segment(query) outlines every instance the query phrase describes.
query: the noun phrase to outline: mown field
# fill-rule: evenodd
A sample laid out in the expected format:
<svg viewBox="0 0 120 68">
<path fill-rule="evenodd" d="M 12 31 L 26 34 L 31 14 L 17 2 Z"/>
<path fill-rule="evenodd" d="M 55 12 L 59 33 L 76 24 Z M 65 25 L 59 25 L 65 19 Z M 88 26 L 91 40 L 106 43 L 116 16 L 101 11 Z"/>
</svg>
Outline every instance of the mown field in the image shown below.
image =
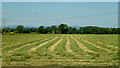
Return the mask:
<svg viewBox="0 0 120 68">
<path fill-rule="evenodd" d="M 22 66 L 26 65 L 37 66 L 46 66 L 50 65 L 55 66 L 117 66 L 119 57 L 118 56 L 118 35 L 116 34 L 105 34 L 101 35 L 89 34 L 16 34 L 12 35 L 4 34 L 2 36 L 2 49 L 3 57 L 2 55 L 3 60 L 2 65 L 5 66 L 13 65 L 16 66 Z"/>
</svg>

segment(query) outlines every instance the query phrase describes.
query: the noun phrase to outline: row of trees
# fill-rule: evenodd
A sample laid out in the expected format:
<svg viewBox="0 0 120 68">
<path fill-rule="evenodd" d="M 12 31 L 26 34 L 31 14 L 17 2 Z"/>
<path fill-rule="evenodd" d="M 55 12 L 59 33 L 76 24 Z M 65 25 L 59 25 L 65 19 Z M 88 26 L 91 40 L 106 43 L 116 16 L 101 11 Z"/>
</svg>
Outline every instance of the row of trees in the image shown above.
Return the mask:
<svg viewBox="0 0 120 68">
<path fill-rule="evenodd" d="M 54 25 L 50 26 L 52 27 L 47 27 L 45 28 L 44 26 L 40 26 L 37 28 L 24 28 L 24 26 L 23 25 L 19 25 L 14 29 L 6 28 L 2 29 L 2 33 L 8 33 L 12 32 L 17 33 L 32 33 L 47 34 L 120 34 L 120 28 L 106 28 L 91 26 L 81 27 L 78 29 L 70 27 L 66 24 L 60 24 L 58 27 Z"/>
</svg>

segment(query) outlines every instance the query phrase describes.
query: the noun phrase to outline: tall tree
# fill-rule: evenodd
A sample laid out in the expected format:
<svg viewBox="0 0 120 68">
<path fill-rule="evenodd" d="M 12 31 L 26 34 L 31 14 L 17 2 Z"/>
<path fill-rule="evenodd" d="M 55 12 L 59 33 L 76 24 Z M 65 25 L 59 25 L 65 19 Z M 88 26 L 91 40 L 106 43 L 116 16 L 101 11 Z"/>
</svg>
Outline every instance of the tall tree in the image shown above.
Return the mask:
<svg viewBox="0 0 120 68">
<path fill-rule="evenodd" d="M 51 28 L 50 27 L 46 27 L 44 30 L 45 35 L 46 34 L 51 33 Z"/>
<path fill-rule="evenodd" d="M 69 29 L 68 30 L 68 25 L 64 24 L 60 24 L 58 28 L 59 32 L 63 34 L 67 34 Z"/>
<path fill-rule="evenodd" d="M 52 25 L 51 28 L 52 34 L 56 34 L 57 30 L 57 27 L 54 25 Z"/>
<path fill-rule="evenodd" d="M 16 32 L 19 33 L 23 33 L 24 27 L 23 25 L 18 25 L 16 29 Z"/>
<path fill-rule="evenodd" d="M 44 26 L 39 26 L 39 27 L 36 32 L 40 34 L 44 34 Z"/>
</svg>

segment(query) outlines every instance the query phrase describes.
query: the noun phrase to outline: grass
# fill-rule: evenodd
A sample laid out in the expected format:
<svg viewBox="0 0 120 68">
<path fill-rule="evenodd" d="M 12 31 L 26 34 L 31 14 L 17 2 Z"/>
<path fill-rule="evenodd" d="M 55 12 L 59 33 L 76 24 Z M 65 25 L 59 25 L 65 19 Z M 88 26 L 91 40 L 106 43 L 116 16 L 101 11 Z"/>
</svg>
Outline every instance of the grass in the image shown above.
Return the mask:
<svg viewBox="0 0 120 68">
<path fill-rule="evenodd" d="M 2 42 L 3 46 L 3 50 L 6 50 L 2 52 L 5 52 L 11 50 L 12 50 L 23 45 L 35 42 L 40 40 L 46 37 L 49 37 L 49 35 L 41 36 L 43 35 L 34 34 L 36 35 L 32 34 L 27 34 L 29 35 L 25 34 L 23 35 L 19 34 L 21 35 L 17 34 L 19 35 L 3 35 L 3 41 L 2 39 L 3 44 Z M 4 45 L 4 43 L 7 43 L 7 45 Z M 19 43 L 20 44 L 17 44 L 15 43 Z M 7 40 L 6 41 L 6 39 L 7 39 Z M 20 43 L 20 42 L 21 42 L 22 43 Z M 14 44 L 13 45 L 13 43 L 14 43 Z"/>
<path fill-rule="evenodd" d="M 25 51 L 37 46 L 41 44 L 54 38 L 54 36 L 52 37 L 50 37 L 46 39 L 45 37 L 46 40 L 42 39 L 38 41 L 33 45 L 33 44 L 20 49 L 17 51 Z"/>
<path fill-rule="evenodd" d="M 55 48 L 55 52 L 63 52 L 64 53 L 66 49 L 65 50 L 65 46 L 67 39 L 66 41 L 66 37 L 62 38 L 62 41 L 59 43 L 58 44 Z"/>
<path fill-rule="evenodd" d="M 113 48 L 116 47 L 117 44 L 115 44 L 116 43 L 118 43 L 117 39 L 118 41 L 118 39 L 117 35 L 89 35 L 81 37 L 85 39 L 86 39 L 91 42 L 99 46 L 113 51 L 117 51 L 117 49 Z M 114 43 L 114 44 L 110 45 L 113 46 L 113 47 L 106 46 L 111 44 L 108 44 L 108 42 L 111 43 L 109 42 Z M 103 42 L 105 44 L 100 44 L 96 42 Z M 110 39 L 116 40 L 116 42 L 111 40 Z M 102 51 L 104 51 L 103 49 Z M 93 40 L 93 38 L 94 38 L 94 39 Z M 118 46 L 117 45 L 117 47 L 118 47 Z M 101 52 L 101 51 L 100 50 L 100 52 Z"/>
<path fill-rule="evenodd" d="M 81 35 L 82 37 L 83 38 L 92 42 L 95 42 L 99 41 L 110 45 L 117 46 L 118 48 L 118 44 L 115 43 L 118 43 L 118 34 L 91 34 L 93 35 L 89 34 L 87 35 L 83 34 Z"/>
<path fill-rule="evenodd" d="M 117 49 L 109 47 L 110 46 L 103 45 L 96 42 L 102 42 L 102 43 L 111 45 L 117 47 L 118 43 L 118 35 L 116 34 L 110 35 L 112 34 L 107 35 L 103 35 L 87 34 L 89 35 L 81 34 L 64 34 L 64 37 L 62 39 L 55 48 L 53 52 L 50 52 L 48 48 L 54 44 L 58 41 L 60 40 L 60 39 L 63 35 L 61 34 L 17 34 L 11 35 L 5 34 L 7 35 L 3 35 L 2 46 L 3 44 L 3 65 L 16 65 L 14 66 L 20 65 L 24 66 L 28 65 L 30 66 L 34 65 L 43 66 L 49 65 L 58 66 L 93 66 L 117 66 L 118 60 L 119 59 L 118 54 L 117 52 L 115 53 L 111 53 L 106 51 L 102 49 L 97 48 L 87 43 L 80 39 L 82 38 L 91 42 L 101 47 L 108 49 L 112 51 L 116 51 L 118 50 Z M 79 47 L 75 40 L 71 37 L 71 35 L 86 47 L 91 50 L 100 53 L 94 53 L 86 52 L 80 48 Z M 39 47 L 39 48 L 32 52 L 29 52 L 28 50 L 41 44 L 50 40 L 54 39 L 55 37 L 59 37 L 54 40 L 48 43 L 43 46 Z M 68 38 L 70 41 L 70 48 L 72 49 L 73 53 L 69 52 L 67 52 L 65 47 L 67 40 L 66 36 L 68 36 Z M 12 53 L 8 53 L 8 51 L 10 51 L 25 45 L 27 44 L 31 44 L 29 45 L 14 51 Z M 45 39 L 47 40 L 44 40 Z"/>
<path fill-rule="evenodd" d="M 68 37 L 70 40 L 71 45 L 70 43 L 70 45 L 73 51 L 79 53 L 83 52 L 83 50 L 79 48 L 79 47 L 75 41 L 75 40 L 70 37 Z"/>
<path fill-rule="evenodd" d="M 98 52 L 105 52 L 105 50 L 97 48 L 93 46 L 88 43 L 87 43 L 82 40 L 81 39 L 80 37 L 76 35 L 78 37 L 74 37 L 81 42 L 84 46 L 91 50 Z"/>
</svg>

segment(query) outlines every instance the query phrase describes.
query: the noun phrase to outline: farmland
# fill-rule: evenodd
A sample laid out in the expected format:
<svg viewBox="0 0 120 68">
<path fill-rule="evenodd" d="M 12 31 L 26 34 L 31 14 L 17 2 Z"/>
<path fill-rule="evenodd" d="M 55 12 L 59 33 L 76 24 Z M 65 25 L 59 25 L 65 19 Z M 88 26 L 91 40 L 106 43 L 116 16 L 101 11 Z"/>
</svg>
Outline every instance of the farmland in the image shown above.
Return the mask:
<svg viewBox="0 0 120 68">
<path fill-rule="evenodd" d="M 10 34 L 3 34 L 2 37 L 2 44 L 3 60 L 2 65 L 5 66 L 11 65 L 18 66 L 23 66 L 27 65 L 36 66 L 46 66 L 50 65 L 57 66 L 94 66 L 117 66 L 119 57 L 118 56 L 118 35 L 116 34 L 96 34 L 98 35 L 92 34 Z"/>
</svg>

